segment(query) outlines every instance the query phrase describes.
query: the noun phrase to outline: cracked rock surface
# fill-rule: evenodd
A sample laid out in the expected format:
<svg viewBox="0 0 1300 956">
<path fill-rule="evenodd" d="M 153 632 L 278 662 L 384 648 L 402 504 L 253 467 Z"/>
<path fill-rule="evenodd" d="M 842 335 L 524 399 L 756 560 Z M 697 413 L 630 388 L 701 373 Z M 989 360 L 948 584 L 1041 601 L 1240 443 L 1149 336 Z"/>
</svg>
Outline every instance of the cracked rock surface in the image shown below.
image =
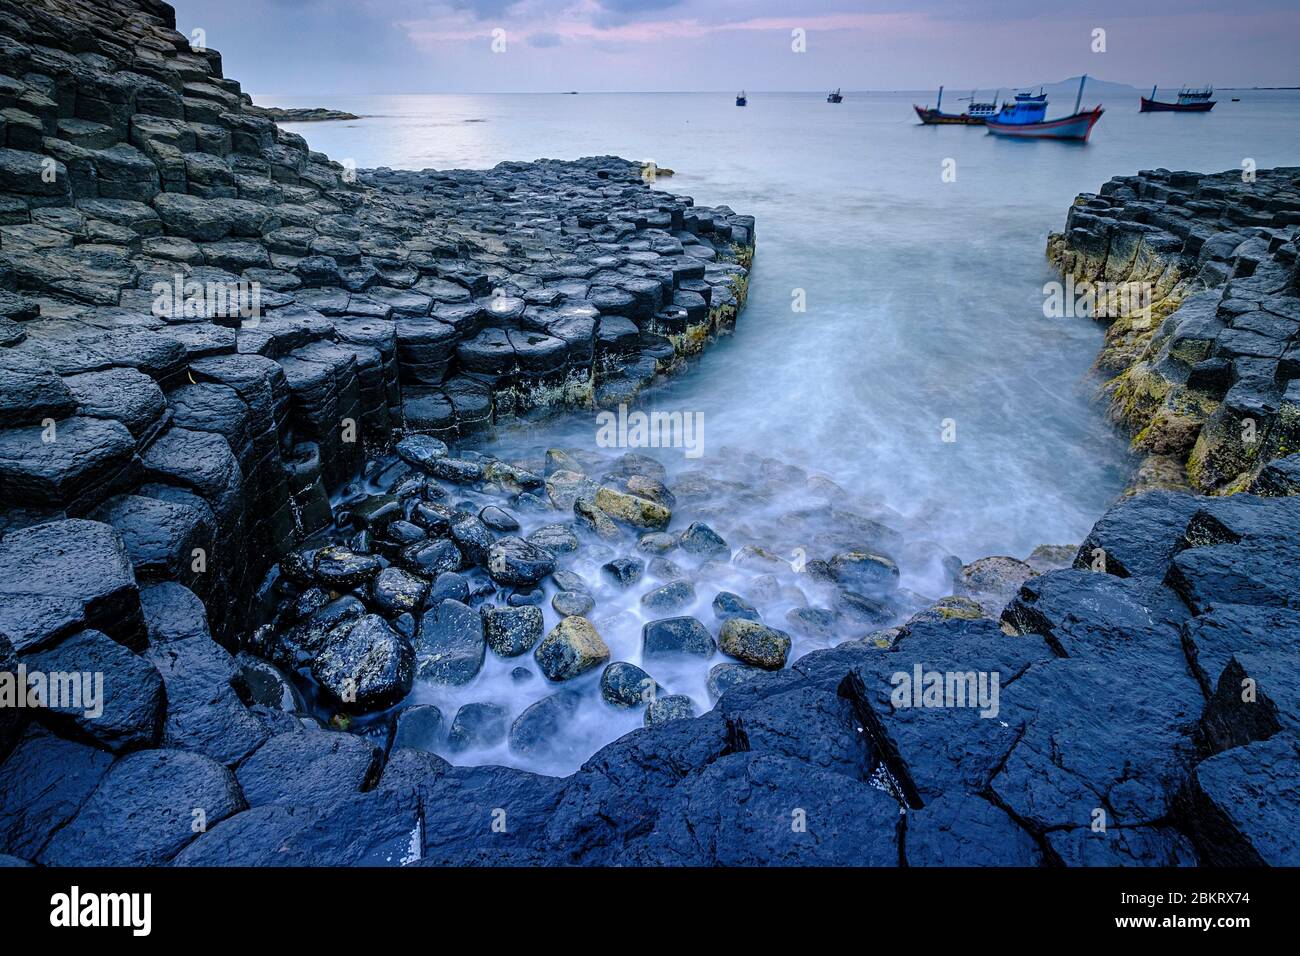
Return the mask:
<svg viewBox="0 0 1300 956">
<path fill-rule="evenodd" d="M 249 106 L 215 50 L 191 50 L 168 5 L 154 0 L 0 0 L 0 672 L 103 673 L 105 709 L 0 707 L 0 861 L 51 865 L 762 864 L 901 865 L 1296 865 L 1300 532 L 1295 456 L 1273 455 L 1244 494 L 1222 499 L 1153 490 L 1103 515 L 1069 567 L 1047 570 L 1010 559 L 961 568 L 952 596 L 925 608 L 898 587 L 894 530 L 862 518 L 800 574 L 841 601 L 767 626 L 759 608 L 782 590 L 783 559 L 750 543 L 734 548 L 701 520 L 673 529 L 673 509 L 715 478 L 668 479 L 651 458 L 629 454 L 600 482 L 561 452 L 539 473 L 450 445 L 525 410 L 622 402 L 731 326 L 744 302 L 754 220 L 647 187 L 637 165 L 613 157 L 503 164 L 489 171 L 347 171 Z M 1106 237 L 1104 263 L 1121 262 L 1119 234 L 1141 233 L 1132 263 L 1195 255 L 1204 284 L 1226 289 L 1212 308 L 1187 289 L 1176 330 L 1133 349 L 1170 347 L 1161 368 L 1187 365 L 1186 388 L 1259 413 L 1265 444 L 1285 435 L 1294 271 L 1293 173 L 1274 170 L 1253 199 L 1197 175 L 1151 173 L 1075 209 L 1066 243 Z M 651 700 L 644 721 L 561 778 L 500 766 L 455 766 L 429 750 L 444 733 L 465 748 L 486 740 L 525 754 L 546 748 L 582 701 L 569 681 L 601 682 L 626 710 L 642 706 L 656 678 L 621 667 L 585 617 L 594 598 L 561 559 L 595 537 L 608 548 L 635 537 L 644 556 L 607 562 L 621 587 L 676 580 L 677 560 L 735 565 L 765 588 L 711 596 L 716 622 L 666 616 L 643 633 L 648 656 L 701 661 L 714 707 L 699 715 L 680 694 Z M 413 703 L 365 734 L 346 732 L 354 716 L 398 702 L 419 678 L 459 688 L 480 672 L 488 652 L 541 661 L 557 685 L 516 716 L 470 702 L 452 712 Z M 563 624 L 546 630 L 535 612 L 545 581 L 562 587 Z M 1234 485 L 1237 464 L 1219 456 L 1200 473 Z M 326 725 L 294 671 L 338 710 Z M 484 582 L 510 589 L 505 607 L 483 610 Z M 361 474 L 379 493 L 329 497 Z M 723 629 L 738 660 L 708 665 Z M 789 647 L 811 633 L 828 646 L 794 658 Z M 516 535 L 518 516 L 544 513 L 547 525 Z M 927 703 L 926 675 L 937 673 L 940 707 Z M 669 616 L 689 591 L 656 596 Z M 1113 213 L 1145 201 L 1144 220 Z M 343 541 L 303 545 L 328 530 Z"/>
</svg>

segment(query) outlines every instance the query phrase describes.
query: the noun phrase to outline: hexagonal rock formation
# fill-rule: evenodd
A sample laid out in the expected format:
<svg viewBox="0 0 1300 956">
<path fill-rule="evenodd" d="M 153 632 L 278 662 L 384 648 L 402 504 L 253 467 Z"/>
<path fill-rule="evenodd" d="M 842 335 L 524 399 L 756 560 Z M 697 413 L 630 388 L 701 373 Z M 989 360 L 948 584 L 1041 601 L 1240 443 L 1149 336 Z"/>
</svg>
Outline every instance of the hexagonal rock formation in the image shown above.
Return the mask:
<svg viewBox="0 0 1300 956">
<path fill-rule="evenodd" d="M 420 473 L 394 477 L 423 498 L 410 512 L 369 501 L 351 515 L 356 534 L 402 545 L 383 557 L 430 584 L 409 589 L 349 547 L 321 554 L 287 545 L 336 521 L 328 498 L 395 429 L 458 436 L 526 405 L 623 398 L 736 316 L 753 239 L 752 220 L 646 188 L 635 165 L 614 158 L 502 165 L 488 172 L 370 172 L 351 177 L 246 105 L 214 50 L 192 51 L 157 0 L 0 0 L 0 606 L 0 858 L 52 865 L 750 864 L 1298 864 L 1295 819 L 1300 498 L 1295 455 L 1260 470 L 1270 497 L 1200 498 L 1160 491 L 1130 499 L 1099 520 L 1071 567 L 1028 577 L 996 620 L 941 614 L 810 654 L 770 672 L 723 661 L 708 681 L 714 709 L 696 718 L 675 694 L 563 780 L 503 767 L 459 767 L 414 746 L 443 733 L 437 708 L 403 712 L 391 748 L 319 725 L 282 671 L 312 664 L 344 704 L 399 697 L 413 667 L 452 685 L 471 681 L 492 653 L 540 652 L 557 678 L 600 667 L 609 650 L 575 618 L 554 638 L 484 620 L 459 569 L 490 562 L 494 538 L 485 519 L 454 509 L 446 489 L 490 482 L 545 507 L 544 492 L 596 533 L 624 534 L 594 501 L 599 486 L 561 468 L 542 477 L 424 440 L 405 449 Z M 1294 175 L 1281 171 L 1250 195 L 1190 174 L 1148 174 L 1075 211 L 1062 255 L 1085 274 L 1166 276 L 1158 256 L 1203 256 L 1204 278 L 1227 279 L 1232 295 L 1178 338 L 1173 357 L 1193 357 L 1223 315 L 1254 317 L 1188 372 L 1192 392 L 1230 368 L 1230 389 L 1280 381 L 1291 345 L 1272 356 L 1285 310 Z M 462 708 L 451 721 L 455 741 L 506 736 L 512 754 L 543 746 L 582 701 L 567 683 L 515 716 Z M 18 671 L 101 674 L 129 698 L 18 707 Z M 265 570 L 280 557 L 280 575 L 294 587 L 276 620 L 232 652 L 215 639 L 244 633 L 245 605 Z M 714 655 L 714 635 L 695 617 L 651 622 L 646 653 Z M 886 587 L 894 581 L 855 557 L 825 570 Z M 558 580 L 544 553 L 563 553 L 566 537 L 550 534 L 521 553 Z M 696 526 L 682 549 L 703 559 L 731 549 Z M 754 608 L 719 595 L 718 619 L 745 621 Z M 652 468 L 627 493 L 655 495 Z M 239 315 L 253 282 L 260 316 Z M 381 627 L 366 601 L 399 613 Z M 1250 234 L 1218 240 L 1225 220 Z"/>
<path fill-rule="evenodd" d="M 1102 390 L 1112 418 L 1132 432 L 1134 449 L 1147 457 L 1135 480 L 1138 487 L 1188 487 L 1213 494 L 1251 489 L 1266 494 L 1286 494 L 1290 483 L 1265 472 L 1271 461 L 1300 452 L 1300 281 L 1297 277 L 1297 237 L 1300 233 L 1300 167 L 1210 174 L 1158 169 L 1113 178 L 1096 194 L 1080 194 L 1069 211 L 1064 232 L 1049 237 L 1048 256 L 1068 279 L 1061 305 L 1093 299 L 1088 309 L 1109 327 L 1096 368 L 1109 378 Z"/>
<path fill-rule="evenodd" d="M 215 633 L 223 637 L 243 621 L 255 580 L 292 542 L 329 522 L 327 496 L 398 431 L 460 437 L 525 409 L 624 400 L 736 320 L 755 238 L 753 219 L 649 188 L 638 164 L 607 156 L 572 162 L 506 163 L 487 171 L 350 171 L 309 148 L 301 136 L 281 130 L 224 75 L 219 52 L 189 47 L 168 5 L 154 0 L 4 2 L 0 71 L 0 416 L 0 532 L 67 516 L 92 516 L 119 530 L 140 579 L 179 580 L 206 601 Z"/>
</svg>

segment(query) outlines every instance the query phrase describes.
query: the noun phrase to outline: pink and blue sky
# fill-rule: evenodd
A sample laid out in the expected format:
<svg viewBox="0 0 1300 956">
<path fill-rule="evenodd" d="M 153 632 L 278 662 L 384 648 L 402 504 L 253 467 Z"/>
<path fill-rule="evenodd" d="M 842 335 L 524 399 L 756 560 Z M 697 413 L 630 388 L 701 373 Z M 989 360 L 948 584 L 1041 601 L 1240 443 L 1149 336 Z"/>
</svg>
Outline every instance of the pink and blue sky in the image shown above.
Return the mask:
<svg viewBox="0 0 1300 956">
<path fill-rule="evenodd" d="M 1212 83 L 1222 86 L 1300 86 L 1300 5 L 1293 0 L 917 0 L 365 0 L 174 0 L 180 30 L 204 29 L 208 45 L 224 52 L 227 71 L 253 93 L 290 96 L 491 91 L 625 91 L 877 89 L 989 88 L 1056 80 L 1081 73 L 1137 86 Z M 807 52 L 792 52 L 792 30 L 804 30 Z M 1095 29 L 1105 30 L 1105 52 L 1093 52 Z M 493 36 L 504 40 L 504 52 L 493 52 Z"/>
</svg>

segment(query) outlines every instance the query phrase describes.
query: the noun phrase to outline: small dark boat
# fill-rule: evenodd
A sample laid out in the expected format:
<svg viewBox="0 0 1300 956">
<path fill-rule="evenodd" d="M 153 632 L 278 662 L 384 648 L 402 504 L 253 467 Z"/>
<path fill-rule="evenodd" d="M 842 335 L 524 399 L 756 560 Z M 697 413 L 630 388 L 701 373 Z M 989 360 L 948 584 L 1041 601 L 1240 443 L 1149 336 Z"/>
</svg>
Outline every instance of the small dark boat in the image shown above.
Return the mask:
<svg viewBox="0 0 1300 956">
<path fill-rule="evenodd" d="M 1100 105 L 1086 111 L 1080 111 L 1082 95 L 1087 75 L 1081 78 L 1074 114 L 1050 120 L 1045 117 L 1048 102 L 1045 94 L 1018 93 L 1013 103 L 1003 105 L 996 117 L 988 120 L 985 125 L 990 133 L 1001 136 L 1024 138 L 1060 139 L 1086 142 L 1093 127 L 1100 118 L 1104 111 Z"/>
<path fill-rule="evenodd" d="M 843 102 L 843 96 L 839 88 L 829 93 L 827 97 L 827 103 L 837 104 Z"/>
<path fill-rule="evenodd" d="M 744 91 L 737 94 L 735 100 L 736 106 L 741 107 L 747 106 L 747 97 Z"/>
<path fill-rule="evenodd" d="M 1140 97 L 1140 112 L 1209 112 L 1216 104 L 1212 98 L 1213 88 L 1196 89 L 1182 88 L 1176 102 L 1163 102 L 1155 99 L 1157 87 L 1153 86 L 1151 97 Z"/>
<path fill-rule="evenodd" d="M 942 85 L 939 90 L 936 106 L 932 108 L 914 105 L 914 110 L 923 125 L 982 125 L 996 113 L 996 99 L 992 102 L 976 102 L 973 91 L 969 108 L 965 112 L 958 114 L 941 112 L 943 89 Z"/>
</svg>

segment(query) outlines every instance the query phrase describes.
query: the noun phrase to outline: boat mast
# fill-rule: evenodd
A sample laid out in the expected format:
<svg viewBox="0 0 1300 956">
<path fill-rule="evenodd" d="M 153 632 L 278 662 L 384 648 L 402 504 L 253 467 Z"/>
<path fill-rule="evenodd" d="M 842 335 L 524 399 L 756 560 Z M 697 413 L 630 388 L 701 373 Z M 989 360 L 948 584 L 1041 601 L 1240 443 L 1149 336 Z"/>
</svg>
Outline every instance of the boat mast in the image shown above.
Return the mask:
<svg viewBox="0 0 1300 956">
<path fill-rule="evenodd" d="M 938 98 L 936 106 L 936 111 L 940 110 L 942 101 L 943 90 L 943 86 L 941 85 L 938 91 Z"/>
<path fill-rule="evenodd" d="M 1082 96 L 1086 79 L 1086 74 L 1082 74 L 1081 80 L 1076 100 L 1076 105 L 1074 110 L 1074 114 L 1078 114 L 1080 110 Z"/>
</svg>

